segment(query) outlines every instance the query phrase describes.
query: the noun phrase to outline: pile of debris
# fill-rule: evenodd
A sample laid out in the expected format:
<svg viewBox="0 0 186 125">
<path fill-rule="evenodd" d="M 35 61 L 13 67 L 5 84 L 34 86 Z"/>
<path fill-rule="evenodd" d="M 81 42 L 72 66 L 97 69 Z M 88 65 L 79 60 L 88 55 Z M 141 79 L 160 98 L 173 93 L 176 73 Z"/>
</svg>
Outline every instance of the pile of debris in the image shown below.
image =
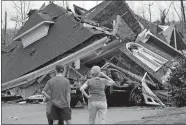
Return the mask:
<svg viewBox="0 0 186 125">
<path fill-rule="evenodd" d="M 186 44 L 177 30 L 172 26 L 167 27 L 163 26 L 158 26 L 142 18 L 134 13 L 129 7 L 125 1 L 104 1 L 88 11 L 84 9 L 74 5 L 75 14 L 71 10 L 67 10 L 53 3 L 43 7 L 38 10 L 31 10 L 28 14 L 29 18 L 25 24 L 23 25 L 14 38 L 14 42 L 10 45 L 11 50 L 2 54 L 2 91 L 10 91 L 19 94 L 25 99 L 37 93 L 40 93 L 46 83 L 54 74 L 54 67 L 59 64 L 66 65 L 66 77 L 71 81 L 72 97 L 71 105 L 75 106 L 79 100 L 83 102 L 87 100 L 83 98 L 79 88 L 88 77 L 89 79 L 89 70 L 93 65 L 97 65 L 101 66 L 103 71 L 115 81 L 115 85 L 107 88 L 106 93 L 108 101 L 108 104 L 112 105 L 113 101 L 118 94 L 118 93 L 122 95 L 121 97 L 127 96 L 128 98 L 118 99 L 136 105 L 147 104 L 164 106 L 164 103 L 168 103 L 168 93 L 163 91 L 167 90 L 168 83 L 169 71 L 176 61 L 177 63 L 176 57 L 184 57 L 186 53 Z"/>
</svg>

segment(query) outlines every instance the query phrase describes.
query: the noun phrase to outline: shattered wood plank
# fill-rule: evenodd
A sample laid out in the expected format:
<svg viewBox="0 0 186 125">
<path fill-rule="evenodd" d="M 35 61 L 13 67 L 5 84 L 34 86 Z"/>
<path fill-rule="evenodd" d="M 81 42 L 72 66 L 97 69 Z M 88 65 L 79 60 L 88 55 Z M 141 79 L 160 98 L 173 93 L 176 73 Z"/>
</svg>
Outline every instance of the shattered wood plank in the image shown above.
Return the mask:
<svg viewBox="0 0 186 125">
<path fill-rule="evenodd" d="M 125 1 L 103 1 L 103 2 L 99 4 L 102 4 L 101 9 L 98 5 L 93 12 L 88 15 L 88 19 L 96 21 L 101 25 L 105 25 L 106 26 L 111 27 L 110 22 L 111 24 L 113 20 L 115 20 L 117 15 L 119 15 L 123 17 L 121 18 L 125 21 L 132 30 L 133 32 L 137 33 L 137 34 L 141 32 L 141 28 L 138 22 L 134 14 L 128 5 Z M 134 29 L 135 27 L 139 27 L 135 29 Z M 124 16 L 121 15 L 126 15 Z"/>
<path fill-rule="evenodd" d="M 88 10 L 85 9 L 75 5 L 76 4 L 73 5 L 75 13 L 79 15 L 82 15 L 88 11 Z"/>
<path fill-rule="evenodd" d="M 75 69 L 73 67 L 69 65 L 70 70 L 71 69 L 81 77 L 82 77 L 84 76 Z"/>
<path fill-rule="evenodd" d="M 100 27 L 86 23 L 84 23 L 83 26 L 86 27 L 93 29 L 95 29 L 99 31 L 103 32 L 108 35 L 112 35 L 114 34 L 110 31 L 112 30 L 105 27 Z"/>
<path fill-rule="evenodd" d="M 136 34 L 134 34 L 134 33 L 128 26 L 122 18 L 118 15 L 117 14 L 116 24 L 113 31 L 113 34 L 119 36 L 119 38 L 120 38 L 125 41 L 125 40 L 129 40 L 134 41 L 136 36 Z"/>
<path fill-rule="evenodd" d="M 91 53 L 95 50 L 103 46 L 108 40 L 108 38 L 106 37 L 103 38 L 96 41 L 92 44 L 72 54 L 68 56 L 63 58 L 63 59 L 57 61 L 43 68 L 36 71 L 32 72 L 28 74 L 13 80 L 6 82 L 2 84 L 2 91 L 8 89 L 12 88 L 25 84 L 34 79 L 38 78 L 40 76 L 47 74 L 52 71 L 54 70 L 56 65 L 62 64 L 64 65 L 74 61 L 78 58 L 81 59 Z"/>
<path fill-rule="evenodd" d="M 93 57 L 85 59 L 84 63 L 87 64 L 85 63 L 91 64 L 95 62 L 95 60 L 101 60 L 105 58 L 108 58 L 114 55 L 118 49 L 118 48 L 122 43 L 118 40 L 113 40 L 111 44 L 109 44 L 105 47 L 102 48 L 102 52 L 98 55 L 94 55 Z"/>
</svg>

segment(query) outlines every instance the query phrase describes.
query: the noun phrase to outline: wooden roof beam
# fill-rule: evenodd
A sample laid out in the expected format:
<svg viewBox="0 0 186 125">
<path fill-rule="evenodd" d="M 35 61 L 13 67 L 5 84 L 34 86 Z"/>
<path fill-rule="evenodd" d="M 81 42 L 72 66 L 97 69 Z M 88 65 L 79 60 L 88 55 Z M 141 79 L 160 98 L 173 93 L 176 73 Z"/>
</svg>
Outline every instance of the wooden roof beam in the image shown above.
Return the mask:
<svg viewBox="0 0 186 125">
<path fill-rule="evenodd" d="M 55 69 L 55 66 L 60 64 L 65 65 L 76 60 L 77 58 L 81 59 L 85 57 L 91 53 L 95 50 L 103 46 L 105 46 L 103 45 L 109 41 L 108 37 L 103 37 L 105 38 L 102 38 L 96 41 L 90 45 L 72 54 L 49 65 L 40 69 L 25 75 L 13 80 L 3 83 L 2 82 L 2 87 L 1 91 L 16 87 L 23 85 L 34 79 L 35 79 L 41 76 L 49 73 Z"/>
</svg>

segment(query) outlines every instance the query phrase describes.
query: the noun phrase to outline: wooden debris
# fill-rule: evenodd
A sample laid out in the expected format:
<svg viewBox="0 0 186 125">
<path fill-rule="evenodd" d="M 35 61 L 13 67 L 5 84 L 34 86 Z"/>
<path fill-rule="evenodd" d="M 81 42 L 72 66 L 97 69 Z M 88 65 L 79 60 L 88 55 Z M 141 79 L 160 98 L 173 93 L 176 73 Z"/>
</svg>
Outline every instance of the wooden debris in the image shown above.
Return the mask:
<svg viewBox="0 0 186 125">
<path fill-rule="evenodd" d="M 41 76 L 49 73 L 54 70 L 56 65 L 61 64 L 63 64 L 64 65 L 74 61 L 78 58 L 80 59 L 86 56 L 102 46 L 107 42 L 108 38 L 106 37 L 105 37 L 101 39 L 96 41 L 92 44 L 72 54 L 68 56 L 45 67 L 36 71 L 32 72 L 28 74 L 13 80 L 7 82 L 2 84 L 2 91 L 8 89 L 13 88 L 18 86 L 23 85 L 34 79 L 35 79 Z"/>
</svg>

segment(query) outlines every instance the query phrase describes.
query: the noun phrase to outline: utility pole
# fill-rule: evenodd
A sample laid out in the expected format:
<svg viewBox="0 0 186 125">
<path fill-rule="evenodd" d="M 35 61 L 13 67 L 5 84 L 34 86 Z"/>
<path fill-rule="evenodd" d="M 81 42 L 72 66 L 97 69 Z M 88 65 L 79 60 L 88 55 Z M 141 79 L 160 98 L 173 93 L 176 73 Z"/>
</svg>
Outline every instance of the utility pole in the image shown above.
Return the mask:
<svg viewBox="0 0 186 125">
<path fill-rule="evenodd" d="M 3 44 L 6 45 L 7 32 L 7 11 L 5 11 L 5 20 L 4 33 Z"/>
</svg>

